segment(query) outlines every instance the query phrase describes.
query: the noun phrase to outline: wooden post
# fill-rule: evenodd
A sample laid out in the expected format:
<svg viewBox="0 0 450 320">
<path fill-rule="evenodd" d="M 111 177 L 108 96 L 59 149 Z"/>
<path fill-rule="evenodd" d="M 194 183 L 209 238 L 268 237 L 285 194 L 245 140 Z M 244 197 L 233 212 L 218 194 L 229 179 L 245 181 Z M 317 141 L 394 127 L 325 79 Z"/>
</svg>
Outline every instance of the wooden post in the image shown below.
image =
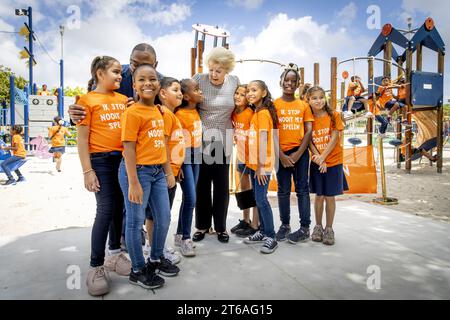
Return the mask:
<svg viewBox="0 0 450 320">
<path fill-rule="evenodd" d="M 401 123 L 398 123 L 397 121 L 396 128 L 396 139 L 402 141 L 402 130 Z M 397 168 L 400 169 L 401 167 L 401 148 L 397 148 L 396 156 Z M 398 76 L 400 76 L 400 74 L 404 71 L 399 67 L 403 65 L 403 63 L 400 59 L 396 62 L 399 66 L 397 72 Z M 404 75 L 405 77 L 406 79 L 406 75 Z"/>
<path fill-rule="evenodd" d="M 412 145 L 411 147 L 412 139 L 412 135 L 411 128 L 412 130 L 411 122 L 412 118 L 411 113 L 412 108 L 411 107 L 411 97 L 407 96 L 406 102 L 406 106 L 408 115 L 407 116 L 408 124 L 407 129 L 405 133 L 405 140 L 406 144 L 405 149 L 405 165 L 406 173 L 410 174 L 412 165 L 411 157 Z M 406 55 L 406 82 L 411 84 L 412 59 L 412 48 L 407 48 Z"/>
<path fill-rule="evenodd" d="M 344 80 L 342 83 L 341 81 L 341 97 L 340 95 L 341 100 L 340 109 L 342 113 L 342 108 L 345 102 L 346 94 L 345 90 L 346 88 L 346 84 Z"/>
<path fill-rule="evenodd" d="M 314 63 L 314 86 L 316 86 L 320 85 L 320 67 L 319 63 Z"/>
<path fill-rule="evenodd" d="M 420 44 L 417 45 L 416 58 L 416 70 L 418 71 L 422 71 L 423 61 L 422 54 L 423 50 L 423 46 Z"/>
<path fill-rule="evenodd" d="M 367 145 L 369 146 L 373 144 L 372 142 L 373 138 L 373 118 L 369 118 L 367 122 L 367 128 L 366 126 L 367 136 Z M 374 59 L 368 59 L 368 82 L 374 84 Z M 374 107 L 373 112 L 375 115 L 376 101 L 376 97 L 375 93 L 377 88 L 373 85 L 372 86 L 372 92 L 373 90 L 372 98 L 372 102 Z"/>
<path fill-rule="evenodd" d="M 204 40 L 199 40 L 198 43 L 197 60 L 198 58 L 197 69 L 197 73 L 201 74 L 202 72 L 203 74 L 203 60 L 204 44 Z"/>
<path fill-rule="evenodd" d="M 337 106 L 337 58 L 332 56 L 331 61 L 331 87 L 330 85 L 331 91 L 331 106 L 332 110 L 336 110 Z"/>
<path fill-rule="evenodd" d="M 384 59 L 388 61 L 384 61 L 384 65 L 383 74 L 384 76 L 391 77 L 391 68 L 392 50 L 392 43 L 391 41 L 387 41 L 385 44 L 384 55 Z"/>
<path fill-rule="evenodd" d="M 443 101 L 442 103 L 439 107 L 438 105 L 437 116 L 437 153 L 438 157 L 437 166 L 437 171 L 438 173 L 442 173 L 443 163 Z M 438 73 L 440 73 L 443 77 L 444 73 L 444 69 L 445 63 L 443 51 L 439 50 L 438 55 Z"/>
<path fill-rule="evenodd" d="M 305 80 L 304 75 L 305 75 L 305 71 L 304 67 L 301 67 L 300 70 L 300 86 L 303 86 L 305 84 Z"/>
<path fill-rule="evenodd" d="M 194 76 L 196 69 L 196 48 L 191 48 L 191 77 Z"/>
</svg>

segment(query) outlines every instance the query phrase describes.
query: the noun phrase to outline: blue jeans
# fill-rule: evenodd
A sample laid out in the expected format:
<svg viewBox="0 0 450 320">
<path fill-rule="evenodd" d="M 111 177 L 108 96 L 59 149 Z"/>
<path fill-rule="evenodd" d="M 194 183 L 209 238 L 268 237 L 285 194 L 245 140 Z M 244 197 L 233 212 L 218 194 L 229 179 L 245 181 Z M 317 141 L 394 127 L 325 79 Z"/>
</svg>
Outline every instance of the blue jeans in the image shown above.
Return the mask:
<svg viewBox="0 0 450 320">
<path fill-rule="evenodd" d="M 11 171 L 9 168 L 14 166 L 16 163 L 21 161 L 25 159 L 20 157 L 14 156 L 12 156 L 8 158 L 1 163 L 1 167 L 5 174 L 7 175 L 8 179 L 12 180 L 13 178 Z M 16 173 L 18 177 L 22 177 L 22 175 L 21 173 L 18 169 L 14 171 Z"/>
<path fill-rule="evenodd" d="M 154 228 L 152 242 L 152 248 L 150 258 L 153 261 L 158 261 L 163 255 L 163 251 L 170 223 L 170 207 L 167 182 L 161 165 L 137 165 L 137 171 L 138 179 L 143 191 L 143 205 L 132 203 L 128 200 L 129 190 L 128 176 L 126 171 L 125 162 L 122 160 L 119 170 L 119 181 L 123 193 L 126 210 L 126 226 L 125 239 L 133 270 L 137 271 L 141 269 L 145 266 L 145 260 L 143 254 L 141 240 L 141 230 L 145 219 L 147 205 L 150 205 L 151 210 L 154 223 Z"/>
<path fill-rule="evenodd" d="M 379 132 L 380 134 L 384 134 L 386 131 L 389 123 L 386 118 L 380 115 L 378 115 L 375 118 L 380 124 Z"/>
<path fill-rule="evenodd" d="M 310 216 L 311 216 L 310 203 L 309 183 L 308 179 L 309 161 L 309 153 L 307 149 L 292 168 L 286 168 L 282 166 L 281 162 L 280 162 L 277 174 L 278 186 L 278 200 L 281 224 L 290 225 L 290 206 L 291 184 L 291 177 L 293 177 L 296 193 L 301 226 L 305 227 L 309 227 L 311 223 Z M 293 154 L 299 148 L 295 148 L 284 153 L 287 155 Z"/>
<path fill-rule="evenodd" d="M 258 210 L 260 221 L 261 232 L 266 236 L 271 238 L 275 238 L 274 222 L 273 217 L 273 213 L 267 196 L 270 178 L 270 174 L 267 175 L 267 181 L 265 185 L 260 185 L 255 175 L 255 171 L 249 169 L 249 172 L 251 180 L 254 195 Z"/>
<path fill-rule="evenodd" d="M 196 203 L 196 185 L 198 180 L 200 168 L 200 164 L 183 164 L 181 169 L 184 175 L 184 179 L 180 183 L 183 193 L 182 197 L 182 201 L 179 213 L 178 225 L 177 230 L 177 234 L 182 234 L 182 240 L 190 239 L 190 236 L 192 224 L 193 213 Z"/>
<path fill-rule="evenodd" d="M 93 268 L 104 264 L 106 241 L 109 233 L 109 249 L 112 250 L 120 249 L 120 242 L 123 214 L 123 198 L 118 179 L 118 171 L 122 156 L 119 151 L 115 156 L 107 153 L 95 154 L 91 154 L 91 164 L 95 172 L 100 184 L 100 191 L 95 194 L 97 207 L 95 220 L 92 228 L 91 241 L 91 257 L 90 264 Z"/>
</svg>

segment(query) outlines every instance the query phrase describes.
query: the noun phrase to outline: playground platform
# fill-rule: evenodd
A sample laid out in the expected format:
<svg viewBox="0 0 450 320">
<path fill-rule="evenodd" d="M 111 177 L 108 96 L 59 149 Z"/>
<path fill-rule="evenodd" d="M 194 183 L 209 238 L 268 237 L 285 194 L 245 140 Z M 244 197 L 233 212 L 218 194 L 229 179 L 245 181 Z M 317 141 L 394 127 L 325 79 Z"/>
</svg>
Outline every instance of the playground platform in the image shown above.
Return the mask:
<svg viewBox="0 0 450 320">
<path fill-rule="evenodd" d="M 242 244 L 242 239 L 232 235 L 228 244 L 218 243 L 216 235 L 210 235 L 197 245 L 197 256 L 193 258 L 184 258 L 179 265 L 181 271 L 178 277 L 166 279 L 166 286 L 152 292 L 130 285 L 127 278 L 112 275 L 112 288 L 109 294 L 100 298 L 93 298 L 86 292 L 85 277 L 88 269 L 90 228 L 72 228 L 35 234 L 19 238 L 0 247 L 0 299 L 187 299 L 267 299 L 271 300 L 284 299 L 450 299 L 450 224 L 432 220 L 357 201 L 342 201 L 338 204 L 335 228 L 337 243 L 332 247 L 320 243 L 308 242 L 295 245 L 281 242 L 275 253 L 266 256 L 258 252 L 259 246 Z M 231 206 L 229 220 L 230 224 L 239 218 L 237 207 Z M 81 271 L 80 289 L 76 288 L 76 282 L 72 276 L 77 274 L 77 270 Z M 176 220 L 172 219 L 171 234 L 176 226 Z M 273 215 L 278 216 L 276 208 Z"/>
</svg>

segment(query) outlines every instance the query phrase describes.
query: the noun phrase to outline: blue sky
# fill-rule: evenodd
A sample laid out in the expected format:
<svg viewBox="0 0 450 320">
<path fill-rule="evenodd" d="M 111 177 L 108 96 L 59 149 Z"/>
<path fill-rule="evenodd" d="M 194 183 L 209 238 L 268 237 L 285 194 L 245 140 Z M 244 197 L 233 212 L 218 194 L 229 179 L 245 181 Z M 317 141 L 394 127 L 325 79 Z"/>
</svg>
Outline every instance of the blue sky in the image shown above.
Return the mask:
<svg viewBox="0 0 450 320">
<path fill-rule="evenodd" d="M 96 54 L 110 54 L 126 64 L 132 47 L 139 42 L 148 42 L 154 45 L 158 53 L 160 72 L 181 78 L 189 75 L 189 50 L 193 43 L 192 23 L 200 23 L 220 26 L 231 32 L 231 48 L 238 58 L 258 58 L 271 59 L 285 63 L 294 62 L 306 68 L 306 80 L 311 82 L 313 62 L 321 62 L 321 78 L 324 87 L 329 87 L 329 60 L 332 55 L 341 59 L 365 55 L 381 30 L 367 28 L 367 21 L 370 16 L 366 11 L 369 6 L 375 5 L 380 8 L 380 25 L 389 22 L 399 28 L 406 28 L 406 16 L 412 16 L 416 27 L 429 15 L 433 16 L 445 42 L 450 42 L 450 24 L 444 12 L 449 12 L 450 6 L 446 1 L 428 0 L 425 4 L 419 0 L 385 1 L 350 1 L 346 0 L 324 1 L 221 0 L 217 1 L 195 0 L 170 1 L 148 0 L 116 0 L 112 1 L 62 0 L 57 3 L 49 0 L 2 0 L 0 4 L 0 31 L 17 31 L 26 19 L 14 15 L 14 8 L 33 7 L 35 20 L 34 29 L 49 55 L 37 44 L 35 53 L 38 64 L 35 68 L 36 82 L 57 86 L 59 74 L 58 66 L 53 60 L 60 60 L 59 24 L 66 25 L 65 42 L 66 86 L 85 85 L 89 77 L 89 64 Z M 26 43 L 17 35 L 0 33 L 0 63 L 9 66 L 17 73 L 29 77 L 24 62 L 18 59 L 18 53 Z M 267 81 L 272 91 L 278 92 L 278 78 L 281 70 L 261 64 L 240 64 L 234 72 L 245 82 L 257 77 Z M 72 17 L 71 5 L 77 5 L 81 12 L 80 28 L 71 29 L 69 25 Z M 435 54 L 428 54 L 425 60 L 425 68 L 435 71 Z M 362 63 L 356 65 L 355 73 L 366 74 L 366 65 Z M 352 66 L 347 67 L 352 74 Z"/>
</svg>

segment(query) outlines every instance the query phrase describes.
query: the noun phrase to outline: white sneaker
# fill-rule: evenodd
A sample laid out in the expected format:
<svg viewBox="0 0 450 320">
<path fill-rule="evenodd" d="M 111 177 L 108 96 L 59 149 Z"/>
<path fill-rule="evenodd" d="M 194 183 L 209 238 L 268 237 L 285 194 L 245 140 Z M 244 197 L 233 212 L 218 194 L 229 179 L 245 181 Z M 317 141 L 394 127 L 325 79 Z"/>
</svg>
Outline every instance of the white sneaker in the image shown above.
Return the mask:
<svg viewBox="0 0 450 320">
<path fill-rule="evenodd" d="M 181 248 L 181 252 L 183 256 L 188 257 L 192 257 L 196 255 L 196 253 L 194 249 L 192 240 L 190 239 L 185 239 L 187 240 L 182 240 Z"/>
<path fill-rule="evenodd" d="M 355 115 L 350 111 L 346 110 L 348 111 L 344 111 L 346 112 L 344 113 L 347 117 L 351 117 Z"/>
<path fill-rule="evenodd" d="M 169 260 L 173 265 L 178 264 L 181 260 L 181 256 L 176 252 L 175 251 L 171 252 L 166 250 L 166 247 L 164 250 L 164 257 Z"/>
<path fill-rule="evenodd" d="M 379 133 L 378 136 L 379 138 L 383 139 L 387 137 L 387 134 L 385 133 Z"/>
<path fill-rule="evenodd" d="M 372 114 L 370 111 L 368 112 L 364 115 L 366 118 L 373 118 L 374 117 L 373 112 Z"/>
<path fill-rule="evenodd" d="M 174 245 L 177 247 L 181 247 L 182 237 L 182 235 L 180 234 L 174 234 Z"/>
</svg>

